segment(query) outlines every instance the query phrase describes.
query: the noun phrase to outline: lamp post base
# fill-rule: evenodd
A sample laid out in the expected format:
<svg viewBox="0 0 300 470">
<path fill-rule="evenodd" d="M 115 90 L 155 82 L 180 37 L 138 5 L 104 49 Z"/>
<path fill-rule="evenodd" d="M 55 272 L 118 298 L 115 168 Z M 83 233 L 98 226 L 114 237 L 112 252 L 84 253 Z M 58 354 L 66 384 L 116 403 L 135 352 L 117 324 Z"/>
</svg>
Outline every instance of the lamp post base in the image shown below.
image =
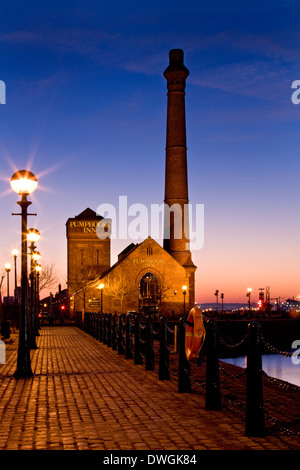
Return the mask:
<svg viewBox="0 0 300 470">
<path fill-rule="evenodd" d="M 34 374 L 33 373 L 30 366 L 25 366 L 17 368 L 17 369 L 13 375 L 15 379 L 22 378 L 28 378 L 33 377 Z"/>
</svg>

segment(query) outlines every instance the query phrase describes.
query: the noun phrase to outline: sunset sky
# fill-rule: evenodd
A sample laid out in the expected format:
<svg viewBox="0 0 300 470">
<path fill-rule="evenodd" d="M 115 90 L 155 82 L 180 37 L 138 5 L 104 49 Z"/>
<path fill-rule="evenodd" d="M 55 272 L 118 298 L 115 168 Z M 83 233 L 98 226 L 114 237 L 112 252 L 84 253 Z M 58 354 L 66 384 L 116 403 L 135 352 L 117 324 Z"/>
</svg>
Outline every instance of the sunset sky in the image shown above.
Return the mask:
<svg viewBox="0 0 300 470">
<path fill-rule="evenodd" d="M 102 203 L 118 204 L 119 196 L 127 196 L 129 204 L 162 204 L 164 197 L 164 179 L 167 90 L 163 72 L 167 66 L 169 50 L 176 47 L 184 50 L 184 62 L 189 71 L 186 92 L 189 197 L 191 205 L 204 204 L 204 247 L 193 252 L 193 260 L 196 265 L 196 300 L 201 303 L 215 301 L 215 289 L 224 293 L 224 302 L 246 302 L 247 287 L 253 287 L 252 301 L 258 300 L 258 288 L 270 286 L 271 296 L 284 298 L 300 295 L 300 219 L 299 215 L 300 177 L 300 106 L 292 103 L 292 82 L 300 79 L 300 2 L 295 0 L 241 2 L 236 0 L 188 1 L 107 1 L 97 0 L 31 1 L 2 0 L 0 26 L 0 79 L 6 83 L 6 105 L 0 105 L 1 206 L 0 263 L 2 273 L 7 260 L 12 263 L 11 249 L 20 246 L 20 217 L 13 217 L 11 212 L 18 212 L 17 195 L 10 190 L 9 179 L 16 170 L 28 168 L 37 175 L 39 186 L 31 198 L 33 203 L 29 210 L 39 215 L 29 218 L 28 225 L 38 228 L 42 235 L 38 248 L 42 255 L 41 264 L 54 263 L 60 283 L 65 287 L 66 275 L 66 221 L 89 207 L 94 210 Z M 112 240 L 112 264 L 117 260 L 117 255 L 132 240 Z"/>
</svg>

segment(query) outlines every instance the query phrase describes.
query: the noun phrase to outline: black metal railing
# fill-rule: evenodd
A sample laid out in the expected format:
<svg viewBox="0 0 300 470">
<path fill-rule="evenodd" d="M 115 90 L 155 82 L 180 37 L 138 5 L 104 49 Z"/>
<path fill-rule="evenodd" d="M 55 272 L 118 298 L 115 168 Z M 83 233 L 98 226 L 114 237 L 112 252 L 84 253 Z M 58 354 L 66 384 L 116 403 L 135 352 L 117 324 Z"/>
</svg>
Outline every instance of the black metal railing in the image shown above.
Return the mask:
<svg viewBox="0 0 300 470">
<path fill-rule="evenodd" d="M 260 324 L 255 321 L 248 323 L 247 334 L 235 345 L 228 344 L 218 334 L 216 320 L 209 318 L 203 318 L 206 332 L 204 353 L 206 362 L 205 381 L 201 383 L 191 373 L 191 363 L 187 360 L 185 352 L 185 332 L 187 320 L 184 316 L 177 322 L 169 322 L 164 316 L 154 325 L 151 317 L 137 314 L 106 314 L 85 312 L 84 321 L 81 326 L 86 332 L 113 349 L 120 355 L 124 355 L 125 359 L 133 359 L 134 363 L 140 365 L 145 365 L 145 370 L 157 372 L 159 380 L 169 380 L 174 376 L 178 380 L 178 393 L 190 393 L 193 388 L 205 387 L 205 408 L 209 410 L 220 410 L 223 404 L 227 406 L 245 407 L 245 436 L 262 436 L 266 433 L 265 424 L 265 417 L 272 425 L 277 425 L 280 431 L 300 438 L 300 433 L 284 427 L 279 423 L 265 410 L 264 402 L 263 377 L 281 387 L 299 391 L 300 387 L 285 383 L 283 387 L 281 381 L 267 376 L 262 367 L 262 351 L 264 347 L 271 352 L 287 356 L 292 354 L 280 351 L 269 344 L 261 334 Z M 235 375 L 229 374 L 218 356 L 218 345 L 231 351 L 243 347 L 247 352 L 246 367 Z M 220 382 L 220 372 L 235 380 L 246 375 L 245 400 L 239 401 L 231 400 L 222 392 Z M 192 363 L 200 369 L 203 362 L 199 357 Z M 177 361 L 170 363 L 170 356 L 176 356 Z"/>
</svg>

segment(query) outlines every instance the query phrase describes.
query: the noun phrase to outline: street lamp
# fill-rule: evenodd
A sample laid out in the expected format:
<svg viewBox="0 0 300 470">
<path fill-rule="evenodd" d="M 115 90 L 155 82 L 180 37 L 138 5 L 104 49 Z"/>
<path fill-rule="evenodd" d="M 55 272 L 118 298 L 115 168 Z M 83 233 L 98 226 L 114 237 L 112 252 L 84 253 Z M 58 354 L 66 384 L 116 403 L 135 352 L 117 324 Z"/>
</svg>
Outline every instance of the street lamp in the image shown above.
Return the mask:
<svg viewBox="0 0 300 470">
<path fill-rule="evenodd" d="M 100 312 L 103 313 L 103 291 L 104 285 L 105 284 L 101 283 L 96 287 L 100 290 L 101 296 L 100 294 L 101 302 Z"/>
<path fill-rule="evenodd" d="M 39 252 L 35 251 L 36 247 L 35 243 L 39 240 L 40 236 L 40 232 L 34 228 L 29 228 L 27 234 L 27 240 L 30 244 L 31 267 L 30 274 L 30 308 L 31 314 L 30 337 L 30 345 L 31 349 L 37 349 L 36 338 L 38 332 L 37 326 L 36 303 L 36 275 L 35 266 L 36 262 L 40 257 Z"/>
<path fill-rule="evenodd" d="M 36 263 L 35 269 L 36 273 L 36 300 L 37 310 L 37 314 L 39 314 L 40 303 L 39 290 L 39 282 L 40 274 L 42 270 L 42 266 L 41 265 Z M 39 315 L 38 317 L 38 329 L 39 327 Z"/>
<path fill-rule="evenodd" d="M 218 315 L 218 298 L 219 290 L 216 290 L 214 295 L 216 296 L 216 309 Z"/>
<path fill-rule="evenodd" d="M 186 311 L 185 303 L 185 299 L 187 290 L 187 286 L 185 285 L 183 286 L 182 287 L 184 299 L 184 317 L 185 315 L 185 309 Z"/>
<path fill-rule="evenodd" d="M 6 263 L 5 266 L 5 270 L 7 274 L 7 305 L 11 304 L 10 303 L 9 292 L 9 272 L 11 271 L 11 267 L 10 263 Z"/>
<path fill-rule="evenodd" d="M 222 307 L 222 316 L 224 312 L 223 302 L 224 304 L 224 293 L 221 293 Z"/>
<path fill-rule="evenodd" d="M 18 299 L 17 284 L 17 257 L 19 253 L 17 249 L 13 249 L 12 252 L 12 254 L 14 258 L 14 282 L 15 286 L 14 291 L 14 302 L 17 303 L 18 303 Z"/>
<path fill-rule="evenodd" d="M 37 180 L 34 174 L 27 170 L 21 170 L 13 174 L 10 182 L 12 189 L 21 196 L 21 201 L 17 201 L 17 203 L 21 208 L 21 214 L 12 214 L 15 215 L 21 215 L 21 316 L 18 351 L 17 362 L 17 368 L 14 374 L 15 378 L 24 377 L 30 377 L 33 375 L 31 367 L 29 340 L 27 301 L 28 288 L 27 269 L 27 216 L 29 215 L 27 211 L 28 206 L 32 203 L 26 199 L 37 187 Z"/>
<path fill-rule="evenodd" d="M 248 288 L 247 291 L 247 292 L 246 296 L 249 297 L 248 303 L 249 305 L 249 318 L 251 318 L 251 296 L 252 288 Z"/>
<path fill-rule="evenodd" d="M 39 276 L 42 269 L 42 268 L 37 262 L 41 257 L 40 253 L 37 251 L 33 251 L 32 258 L 34 262 L 33 264 L 33 268 L 34 290 L 33 294 L 34 304 L 35 308 L 34 309 L 35 320 L 34 327 L 34 331 L 36 336 L 39 336 L 39 316 L 38 318 L 39 310 L 39 299 L 38 295 L 39 289 Z"/>
</svg>

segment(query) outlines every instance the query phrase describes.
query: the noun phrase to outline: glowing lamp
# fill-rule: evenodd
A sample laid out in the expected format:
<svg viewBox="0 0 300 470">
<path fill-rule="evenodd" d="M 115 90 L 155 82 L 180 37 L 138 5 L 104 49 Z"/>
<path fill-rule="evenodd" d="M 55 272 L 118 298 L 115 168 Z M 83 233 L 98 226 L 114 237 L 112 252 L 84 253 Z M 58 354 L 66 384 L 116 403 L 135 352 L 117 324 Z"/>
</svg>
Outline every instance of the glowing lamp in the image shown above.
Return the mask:
<svg viewBox="0 0 300 470">
<path fill-rule="evenodd" d="M 32 257 L 34 261 L 38 261 L 41 257 L 40 253 L 38 251 L 34 251 L 32 255 Z"/>
<path fill-rule="evenodd" d="M 18 194 L 23 195 L 28 195 L 35 191 L 37 187 L 37 180 L 35 176 L 31 171 L 27 170 L 20 170 L 13 174 L 10 181 L 11 186 L 13 190 L 14 191 Z"/>
<path fill-rule="evenodd" d="M 27 234 L 27 241 L 31 243 L 36 243 L 39 239 L 40 237 L 40 233 L 37 229 L 33 228 L 29 228 Z"/>
<path fill-rule="evenodd" d="M 5 270 L 6 272 L 10 272 L 11 268 L 11 267 L 10 263 L 6 263 L 5 266 Z"/>
</svg>

